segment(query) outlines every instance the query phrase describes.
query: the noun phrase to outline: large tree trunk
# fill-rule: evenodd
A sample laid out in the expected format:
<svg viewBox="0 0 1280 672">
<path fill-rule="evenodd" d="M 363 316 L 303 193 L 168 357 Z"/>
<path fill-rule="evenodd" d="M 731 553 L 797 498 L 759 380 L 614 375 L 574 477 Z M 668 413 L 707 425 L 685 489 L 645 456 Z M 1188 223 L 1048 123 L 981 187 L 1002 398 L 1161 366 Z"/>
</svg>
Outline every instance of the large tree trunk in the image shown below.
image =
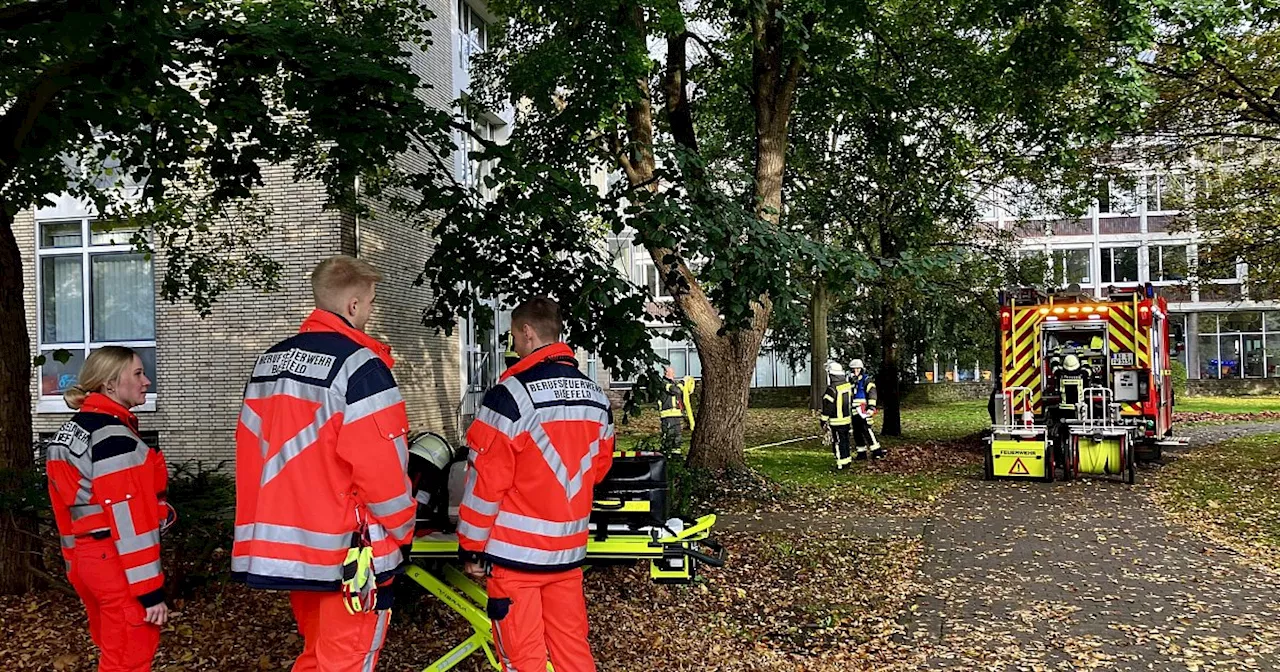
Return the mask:
<svg viewBox="0 0 1280 672">
<path fill-rule="evenodd" d="M 21 256 L 12 230 L 13 214 L 8 204 L 0 199 L 0 410 L 0 487 L 14 487 L 31 474 L 34 467 L 30 391 L 31 357 L 25 310 Z M 26 564 L 32 550 L 31 538 L 21 531 L 31 529 L 31 521 L 23 518 L 13 511 L 1 511 L 0 516 L 0 594 L 16 594 L 29 590 L 31 583 Z"/>
<path fill-rule="evenodd" d="M 882 321 L 880 333 L 880 341 L 882 360 L 877 377 L 878 405 L 883 416 L 881 434 L 887 436 L 902 436 L 901 417 L 900 360 L 899 340 L 900 336 L 900 308 L 897 298 L 888 292 L 882 303 Z"/>
<path fill-rule="evenodd" d="M 733 342 L 743 340 L 725 336 L 717 337 L 718 343 L 704 343 L 704 339 L 696 339 L 703 368 L 701 403 L 699 408 L 689 456 L 689 465 L 715 473 L 742 469 L 746 466 L 744 454 L 746 414 L 756 355 L 760 349 L 758 338 L 754 348 L 748 347 L 751 357 Z"/>
<path fill-rule="evenodd" d="M 713 304 L 684 258 L 673 265 L 666 260 L 675 250 L 652 246 L 648 250 L 664 281 L 674 296 L 674 305 L 690 324 L 703 366 L 703 387 L 688 461 L 691 466 L 715 473 L 744 468 L 744 430 L 751 378 L 773 307 L 768 295 L 756 297 L 749 326 L 725 325 L 719 309 Z M 748 194 L 758 215 L 776 225 L 780 216 L 789 118 L 803 60 L 801 55 L 784 58 L 785 27 L 779 19 L 781 0 L 768 0 L 770 7 L 759 8 L 751 23 L 754 37 L 752 102 L 756 128 L 753 183 Z M 611 149 L 631 184 L 656 191 L 653 118 L 650 95 L 626 106 L 626 142 L 615 138 Z M 685 86 L 686 33 L 667 35 L 668 53 L 663 85 L 663 108 L 674 140 L 691 153 L 699 150 Z M 639 35 L 647 39 L 649 28 L 643 8 L 638 5 L 623 9 Z M 649 82 L 642 80 L 636 83 L 643 92 L 649 92 Z M 696 181 L 704 177 L 696 170 L 685 177 Z M 684 282 L 670 283 L 672 275 L 679 275 Z"/>
<path fill-rule="evenodd" d="M 830 307 L 829 295 L 825 281 L 820 278 L 814 282 L 809 308 L 811 353 L 810 408 L 820 412 L 828 378 L 825 374 L 825 367 L 829 357 L 828 328 L 828 318 Z"/>
</svg>

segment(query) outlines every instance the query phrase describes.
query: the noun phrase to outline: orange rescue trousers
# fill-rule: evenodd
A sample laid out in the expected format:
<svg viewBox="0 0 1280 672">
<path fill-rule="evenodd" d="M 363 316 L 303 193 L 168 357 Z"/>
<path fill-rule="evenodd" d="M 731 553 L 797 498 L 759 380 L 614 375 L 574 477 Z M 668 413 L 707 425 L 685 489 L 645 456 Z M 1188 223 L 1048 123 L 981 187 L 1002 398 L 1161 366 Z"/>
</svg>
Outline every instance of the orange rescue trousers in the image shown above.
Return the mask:
<svg viewBox="0 0 1280 672">
<path fill-rule="evenodd" d="M 391 615 L 391 609 L 355 614 L 347 612 L 340 592 L 291 591 L 290 600 L 300 633 L 304 640 L 304 650 L 294 663 L 293 672 L 370 672 L 376 668 L 378 657 L 386 637 Z"/>
<path fill-rule="evenodd" d="M 595 672 L 596 668 L 587 639 L 588 622 L 583 589 L 582 569 L 559 572 L 525 572 L 495 566 L 487 583 L 488 603 L 487 611 L 492 623 L 494 641 L 503 672 L 545 672 L 549 655 L 556 672 Z"/>
<path fill-rule="evenodd" d="M 71 556 L 68 578 L 86 608 L 91 638 L 100 651 L 98 672 L 148 672 L 159 644 L 161 627 L 144 622 L 145 609 L 132 593 L 113 539 L 77 538 Z"/>
</svg>

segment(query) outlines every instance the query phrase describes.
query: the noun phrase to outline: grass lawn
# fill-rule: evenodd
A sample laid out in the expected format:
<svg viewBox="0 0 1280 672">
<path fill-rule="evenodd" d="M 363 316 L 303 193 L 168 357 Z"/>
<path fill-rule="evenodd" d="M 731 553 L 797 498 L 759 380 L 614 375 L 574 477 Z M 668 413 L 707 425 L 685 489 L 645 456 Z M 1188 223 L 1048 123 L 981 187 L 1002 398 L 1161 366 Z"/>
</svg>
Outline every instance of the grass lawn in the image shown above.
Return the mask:
<svg viewBox="0 0 1280 672">
<path fill-rule="evenodd" d="M 1280 411 L 1280 396 L 1252 396 L 1250 397 L 1178 397 L 1175 401 L 1175 411 L 1191 413 L 1253 413 L 1267 411 Z"/>
<path fill-rule="evenodd" d="M 886 437 L 886 443 L 892 444 L 904 441 L 957 439 L 979 432 L 989 425 L 985 401 L 969 401 L 903 408 L 903 437 Z M 752 408 L 747 411 L 745 434 L 748 448 L 791 439 L 816 435 L 819 431 L 817 416 L 807 409 L 787 408 Z M 638 416 L 629 418 L 617 426 L 619 449 L 628 449 L 646 438 L 657 438 L 659 427 L 657 413 L 646 410 Z M 879 414 L 875 420 L 876 430 L 880 428 L 883 416 Z M 686 430 L 684 437 L 687 446 L 690 436 Z"/>
<path fill-rule="evenodd" d="M 985 401 L 971 401 L 903 408 L 903 437 L 881 437 L 881 441 L 889 450 L 889 458 L 872 463 L 856 462 L 852 468 L 836 472 L 831 449 L 816 438 L 765 448 L 756 447 L 787 440 L 814 436 L 819 433 L 818 418 L 807 409 L 748 408 L 745 430 L 748 465 L 783 488 L 785 499 L 854 501 L 882 505 L 921 503 L 931 501 L 965 473 L 973 471 L 974 456 L 958 452 L 953 444 L 988 427 Z M 656 413 L 648 411 L 618 427 L 620 449 L 656 448 L 658 425 Z M 878 436 L 882 415 L 875 422 Z M 686 447 L 690 433 L 685 432 Z"/>
<path fill-rule="evenodd" d="M 1232 440 L 1196 450 L 1175 461 L 1161 472 L 1158 486 L 1159 497 L 1174 516 L 1185 524 L 1226 544 L 1275 566 L 1280 567 L 1280 510 L 1280 434 L 1264 434 Z"/>
</svg>

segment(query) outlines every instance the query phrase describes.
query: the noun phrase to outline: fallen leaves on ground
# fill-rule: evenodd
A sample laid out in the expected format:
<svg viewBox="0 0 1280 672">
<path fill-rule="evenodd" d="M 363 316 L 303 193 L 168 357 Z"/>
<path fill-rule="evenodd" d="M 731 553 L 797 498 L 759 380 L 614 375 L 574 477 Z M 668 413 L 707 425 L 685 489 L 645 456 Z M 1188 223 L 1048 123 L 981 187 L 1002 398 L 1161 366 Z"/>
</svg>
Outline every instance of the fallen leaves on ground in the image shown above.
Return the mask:
<svg viewBox="0 0 1280 672">
<path fill-rule="evenodd" d="M 1003 481 L 967 483 L 947 495 L 933 520 L 932 549 L 920 572 L 921 595 L 907 622 L 913 652 L 923 658 L 921 669 L 968 670 L 1274 670 L 1280 661 L 1279 577 L 1240 563 L 1199 536 L 1169 523 L 1148 496 L 1171 467 L 1144 471 L 1135 487 L 1107 479 L 1091 479 L 1051 484 Z"/>
<path fill-rule="evenodd" d="M 601 672 L 630 672 L 638 670 L 807 670 L 814 671 L 883 669 L 904 655 L 891 638 L 902 631 L 894 619 L 912 592 L 911 577 L 920 552 L 919 540 L 903 538 L 870 542 L 842 535 L 730 534 L 721 539 L 731 556 L 725 569 L 706 570 L 695 584 L 680 586 L 657 585 L 649 579 L 647 564 L 601 568 L 587 572 L 586 589 L 591 621 L 591 640 Z M 170 672 L 288 669 L 301 647 L 285 594 L 253 591 L 234 584 L 176 606 L 164 634 L 155 669 Z M 0 597 L 0 656 L 7 670 L 51 670 L 85 672 L 94 668 L 96 656 L 79 602 L 61 593 L 46 590 L 21 597 Z M 464 620 L 412 585 L 398 590 L 398 605 L 379 670 L 420 670 L 471 634 Z M 474 655 L 456 669 L 462 672 L 489 670 L 482 654 Z"/>
<path fill-rule="evenodd" d="M 1219 543 L 1265 566 L 1280 569 L 1280 434 L 1264 434 L 1245 438 L 1237 438 L 1201 448 L 1181 457 L 1163 470 L 1155 495 L 1178 523 Z"/>
<path fill-rule="evenodd" d="M 1259 410 L 1250 412 L 1231 412 L 1209 411 L 1186 412 L 1182 411 L 1174 413 L 1175 428 L 1179 423 L 1209 423 L 1218 424 L 1234 422 L 1258 422 L 1276 420 L 1280 420 L 1280 411 L 1272 410 Z"/>
</svg>

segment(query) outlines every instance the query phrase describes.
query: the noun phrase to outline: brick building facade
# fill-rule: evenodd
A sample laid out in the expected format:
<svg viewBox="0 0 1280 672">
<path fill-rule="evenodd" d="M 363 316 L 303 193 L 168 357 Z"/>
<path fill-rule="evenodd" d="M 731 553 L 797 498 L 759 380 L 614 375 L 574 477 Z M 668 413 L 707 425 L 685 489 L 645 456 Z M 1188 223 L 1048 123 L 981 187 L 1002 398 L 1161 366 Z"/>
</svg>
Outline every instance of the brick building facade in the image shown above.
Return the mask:
<svg viewBox="0 0 1280 672">
<path fill-rule="evenodd" d="M 391 345 L 397 361 L 395 374 L 407 402 L 412 428 L 433 430 L 454 438 L 460 433 L 459 407 L 465 387 L 464 345 L 458 335 L 437 334 L 420 325 L 422 311 L 432 299 L 428 289 L 412 286 L 432 250 L 430 237 L 410 223 L 385 214 L 366 219 L 324 208 L 325 192 L 319 183 L 295 182 L 290 167 L 273 167 L 264 172 L 265 184 L 257 194 L 270 211 L 271 234 L 258 247 L 282 265 L 279 290 L 268 294 L 240 287 L 221 296 L 211 315 L 202 319 L 188 303 L 168 303 L 158 298 L 165 260 L 162 254 L 149 261 L 132 250 L 126 241 L 130 232 L 113 231 L 88 208 L 68 197 L 56 198 L 56 205 L 18 214 L 15 235 L 23 253 L 24 288 L 32 348 L 48 355 L 61 348 L 79 354 L 65 365 L 52 360 L 34 370 L 31 389 L 36 434 L 52 433 L 69 416 L 60 392 L 72 383 L 86 352 L 109 342 L 130 345 L 144 354 L 155 392 L 139 413 L 142 431 L 165 450 L 171 464 L 199 460 L 211 465 L 233 458 L 233 437 L 244 385 L 258 353 L 294 332 L 312 307 L 308 275 L 319 261 L 336 254 L 350 254 L 369 261 L 385 274 L 368 332 Z M 465 0 L 427 0 L 436 17 L 430 27 L 437 47 L 412 57 L 411 64 L 427 86 L 421 92 L 432 104 L 446 109 L 465 87 L 468 56 L 483 45 L 484 9 Z M 455 168 L 462 179 L 474 182 L 462 147 L 455 155 Z M 501 129 L 502 118 L 490 125 Z"/>
</svg>

